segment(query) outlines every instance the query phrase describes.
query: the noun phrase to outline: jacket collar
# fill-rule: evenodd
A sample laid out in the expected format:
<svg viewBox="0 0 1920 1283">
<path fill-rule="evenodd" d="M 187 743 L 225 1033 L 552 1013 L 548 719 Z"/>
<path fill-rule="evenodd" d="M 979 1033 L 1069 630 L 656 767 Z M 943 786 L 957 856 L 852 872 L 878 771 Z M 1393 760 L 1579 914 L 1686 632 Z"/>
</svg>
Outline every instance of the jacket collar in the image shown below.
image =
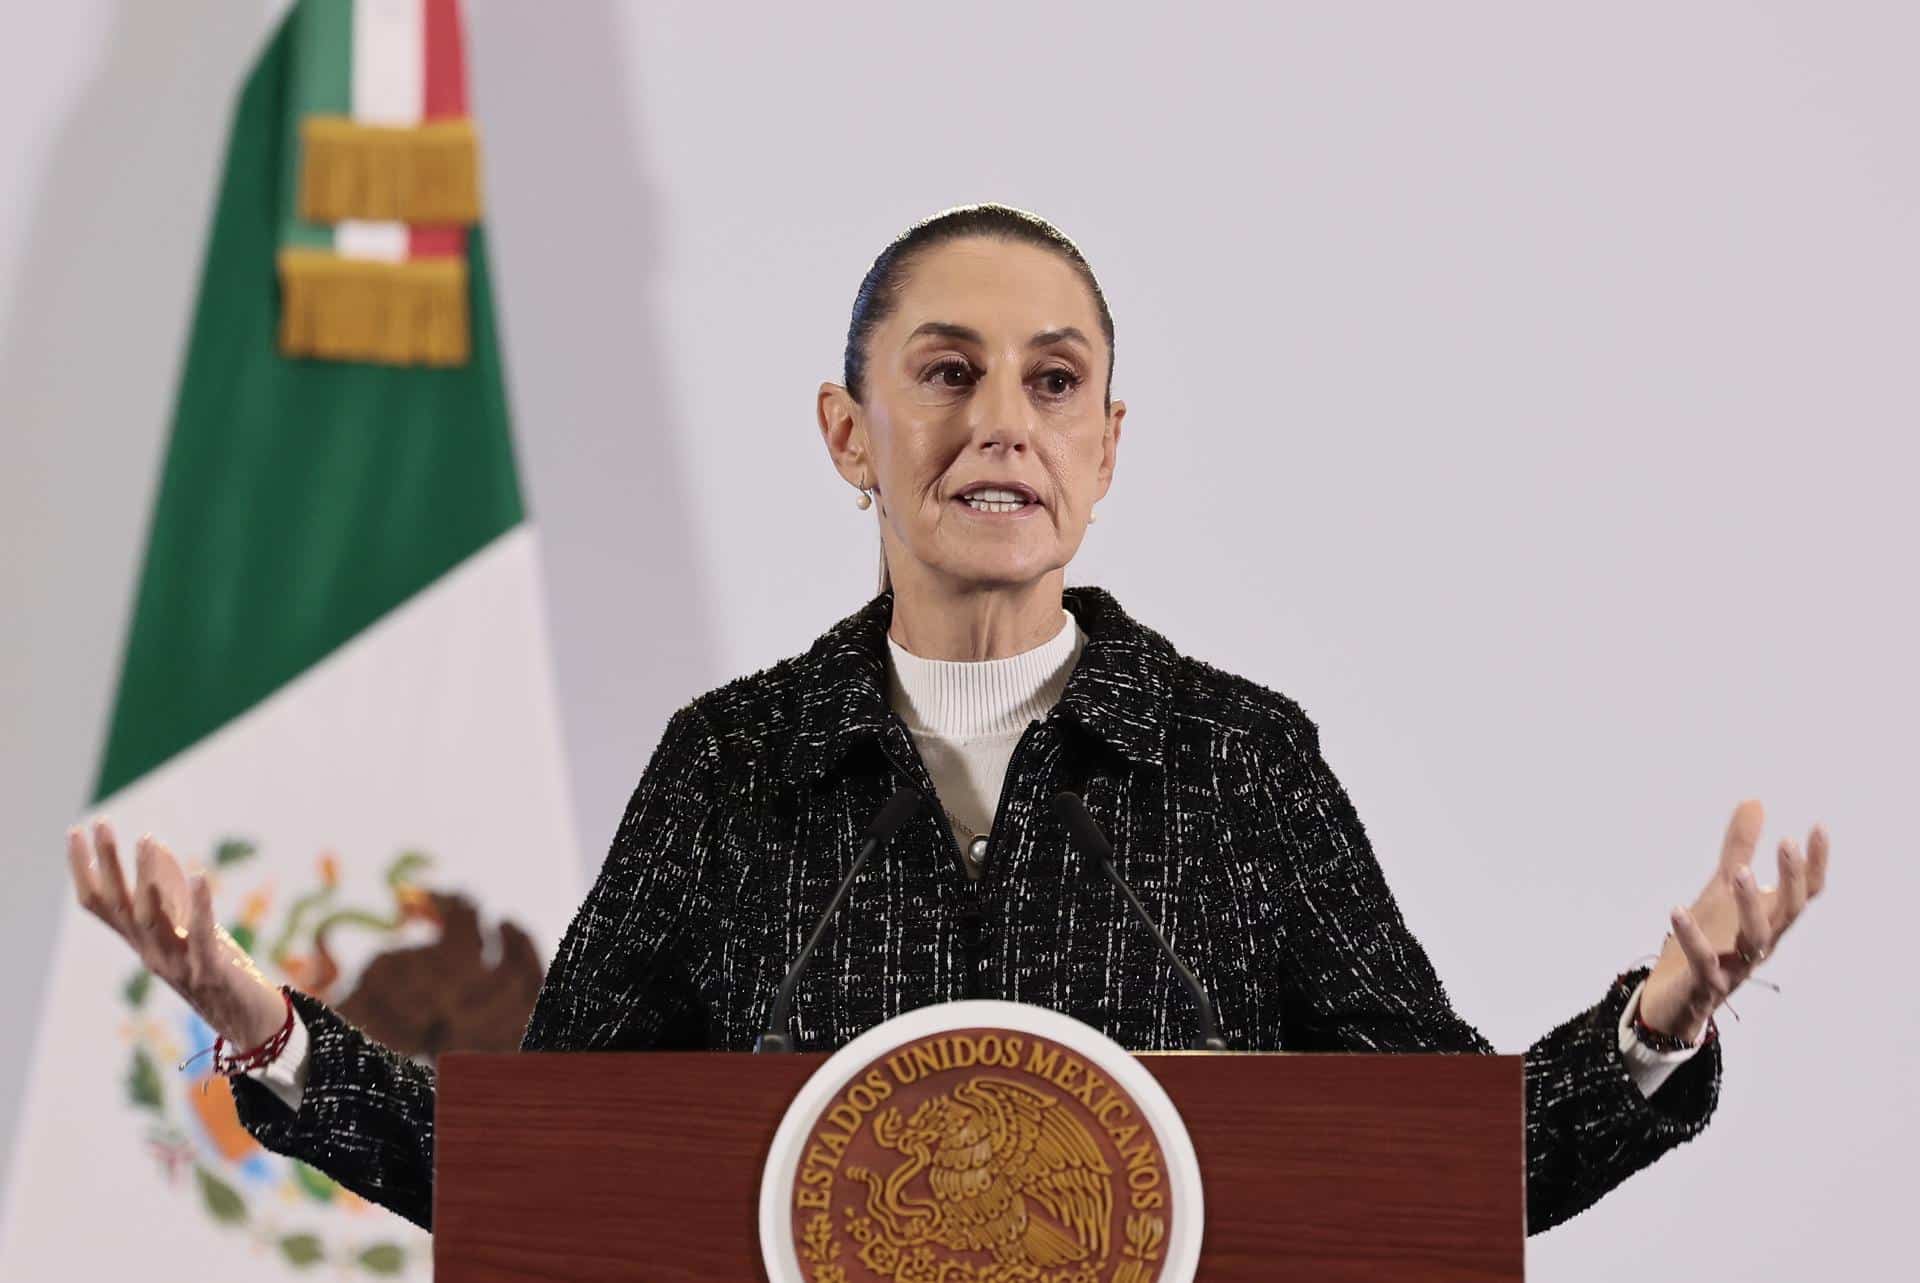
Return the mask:
<svg viewBox="0 0 1920 1283">
<path fill-rule="evenodd" d="M 1088 639 L 1054 709 L 1135 764 L 1162 767 L 1168 713 L 1179 655 L 1165 637 L 1130 617 L 1109 592 L 1097 586 L 1083 585 L 1063 589 L 1063 605 L 1074 614 Z M 886 699 L 887 639 L 894 597 L 889 588 L 829 628 L 800 659 L 796 727 L 782 766 L 790 782 L 805 782 L 830 770 L 857 740 L 889 736 L 897 718 Z"/>
</svg>

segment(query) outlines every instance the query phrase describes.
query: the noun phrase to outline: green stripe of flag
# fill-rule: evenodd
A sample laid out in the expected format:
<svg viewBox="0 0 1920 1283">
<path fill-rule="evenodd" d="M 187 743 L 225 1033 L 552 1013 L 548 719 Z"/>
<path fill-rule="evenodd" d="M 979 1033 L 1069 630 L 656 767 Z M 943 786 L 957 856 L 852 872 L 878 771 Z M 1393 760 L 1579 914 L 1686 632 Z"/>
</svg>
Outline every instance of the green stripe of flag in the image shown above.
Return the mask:
<svg viewBox="0 0 1920 1283">
<path fill-rule="evenodd" d="M 294 28 L 291 95 L 293 108 L 284 114 L 286 136 L 283 143 L 282 217 L 285 221 L 284 244 L 331 249 L 335 240 L 332 226 L 305 222 L 298 217 L 299 133 L 300 120 L 307 115 L 351 116 L 353 0 L 300 0 L 288 18 Z"/>
</svg>

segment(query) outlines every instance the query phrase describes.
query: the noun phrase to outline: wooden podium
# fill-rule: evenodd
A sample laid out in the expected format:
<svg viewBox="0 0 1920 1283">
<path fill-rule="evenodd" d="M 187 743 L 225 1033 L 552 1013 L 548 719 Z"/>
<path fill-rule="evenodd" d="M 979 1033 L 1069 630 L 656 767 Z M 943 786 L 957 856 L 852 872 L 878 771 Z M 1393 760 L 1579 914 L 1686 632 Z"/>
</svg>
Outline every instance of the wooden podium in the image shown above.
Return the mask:
<svg viewBox="0 0 1920 1283">
<path fill-rule="evenodd" d="M 433 1258 L 438 1283 L 629 1280 L 663 1283 L 765 1280 L 756 1216 L 769 1144 L 791 1100 L 826 1056 L 711 1053 L 449 1053 L 439 1061 Z M 1244 1053 L 1159 1053 L 1136 1057 L 1166 1090 L 1184 1120 L 1200 1164 L 1206 1211 L 1198 1279 L 1213 1283 L 1295 1280 L 1517 1280 L 1523 1278 L 1524 1168 L 1522 1059 L 1514 1056 Z"/>
</svg>

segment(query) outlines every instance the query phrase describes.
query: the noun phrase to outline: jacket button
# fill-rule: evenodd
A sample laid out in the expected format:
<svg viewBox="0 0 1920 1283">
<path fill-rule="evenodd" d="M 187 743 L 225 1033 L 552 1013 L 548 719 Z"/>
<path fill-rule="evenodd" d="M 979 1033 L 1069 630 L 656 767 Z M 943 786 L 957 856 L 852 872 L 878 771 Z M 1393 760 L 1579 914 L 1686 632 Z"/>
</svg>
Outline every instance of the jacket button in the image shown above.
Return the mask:
<svg viewBox="0 0 1920 1283">
<path fill-rule="evenodd" d="M 968 909 L 961 913 L 959 919 L 960 939 L 963 946 L 970 950 L 977 950 L 983 947 L 990 933 L 983 913 L 976 909 Z"/>
</svg>

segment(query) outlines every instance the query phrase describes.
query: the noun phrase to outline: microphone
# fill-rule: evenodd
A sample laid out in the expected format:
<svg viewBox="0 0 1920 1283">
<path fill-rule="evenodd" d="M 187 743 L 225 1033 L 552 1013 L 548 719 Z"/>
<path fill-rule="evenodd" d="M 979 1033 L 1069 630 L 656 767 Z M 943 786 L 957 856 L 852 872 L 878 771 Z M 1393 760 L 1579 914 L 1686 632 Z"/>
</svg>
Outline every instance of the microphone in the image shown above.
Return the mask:
<svg viewBox="0 0 1920 1283">
<path fill-rule="evenodd" d="M 794 1050 L 788 1032 L 793 994 L 812 954 L 822 939 L 868 857 L 892 835 L 917 809 L 921 801 L 920 791 L 912 785 L 901 785 L 888 799 L 867 825 L 865 838 L 848 871 L 806 942 L 786 974 L 769 1013 L 765 1030 L 756 1041 L 755 1052 L 786 1053 Z"/>
<path fill-rule="evenodd" d="M 1213 1006 L 1198 978 L 1172 948 L 1133 891 L 1120 876 L 1112 862 L 1112 847 L 1078 794 L 1062 789 L 1053 798 L 1054 810 L 1065 824 L 1075 845 L 1086 855 L 1097 860 L 1101 871 L 1123 895 L 1135 915 L 1145 926 L 1192 996 L 1196 1011 L 1196 1029 L 1192 1048 L 1198 1050 L 1224 1051 L 1228 1048 L 1219 1034 Z"/>
</svg>

